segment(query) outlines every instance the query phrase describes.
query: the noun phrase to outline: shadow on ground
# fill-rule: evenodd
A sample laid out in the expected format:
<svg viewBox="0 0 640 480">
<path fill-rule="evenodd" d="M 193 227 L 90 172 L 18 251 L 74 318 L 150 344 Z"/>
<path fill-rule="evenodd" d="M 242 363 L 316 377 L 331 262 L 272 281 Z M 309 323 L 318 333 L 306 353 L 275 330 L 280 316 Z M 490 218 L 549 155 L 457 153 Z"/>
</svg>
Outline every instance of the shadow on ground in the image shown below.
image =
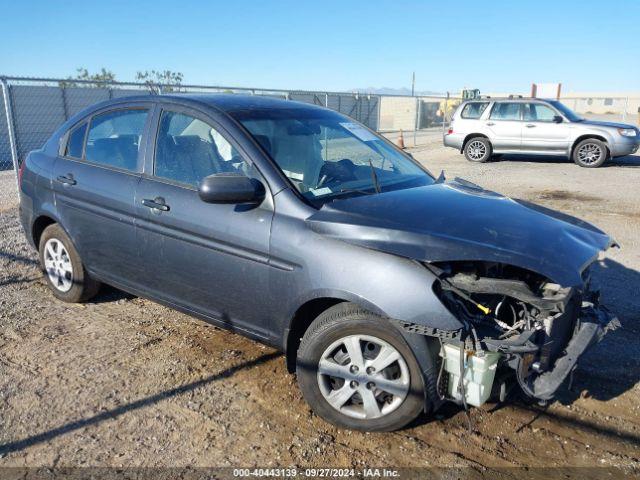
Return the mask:
<svg viewBox="0 0 640 480">
<path fill-rule="evenodd" d="M 16 441 L 0 445 L 0 456 L 19 451 L 34 445 L 49 441 L 62 435 L 111 419 L 118 417 L 128 412 L 149 406 L 159 402 L 197 389 L 213 382 L 228 378 L 242 370 L 246 370 L 269 361 L 281 355 L 277 352 L 262 355 L 258 358 L 240 363 L 221 372 L 191 383 L 158 393 L 104 412 L 88 418 L 77 420 L 41 433 Z"/>
<path fill-rule="evenodd" d="M 563 156 L 532 155 L 520 154 L 506 154 L 492 160 L 494 162 L 528 162 L 546 164 L 573 163 L 572 161 Z M 628 155 L 630 156 L 619 157 L 611 159 L 604 163 L 601 168 L 621 167 L 634 168 L 640 167 L 640 155 Z"/>
</svg>

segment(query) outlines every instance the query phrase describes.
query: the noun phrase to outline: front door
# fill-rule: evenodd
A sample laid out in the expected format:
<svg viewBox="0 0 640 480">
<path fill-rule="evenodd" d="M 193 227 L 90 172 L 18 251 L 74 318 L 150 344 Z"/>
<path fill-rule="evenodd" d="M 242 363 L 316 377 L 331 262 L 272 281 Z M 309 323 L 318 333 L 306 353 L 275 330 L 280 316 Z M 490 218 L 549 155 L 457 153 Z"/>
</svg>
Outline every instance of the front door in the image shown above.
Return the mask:
<svg viewBox="0 0 640 480">
<path fill-rule="evenodd" d="M 515 102 L 497 102 L 494 105 L 488 119 L 484 122 L 491 133 L 490 139 L 495 150 L 518 150 L 521 145 L 522 128 L 521 111 L 521 103 Z"/>
<path fill-rule="evenodd" d="M 209 119 L 193 112 L 177 108 L 161 110 L 155 144 L 151 156 L 154 160 L 152 173 L 143 178 L 138 188 L 136 202 L 140 217 L 138 232 L 141 251 L 149 275 L 147 285 L 154 295 L 171 303 L 223 323 L 228 327 L 265 337 L 268 331 L 262 306 L 268 302 L 269 246 L 270 229 L 273 213 L 272 200 L 269 194 L 261 206 L 210 204 L 200 200 L 197 190 L 198 183 L 206 176 L 216 173 L 237 172 L 263 180 L 255 169 L 228 138 L 226 134 Z"/>
<path fill-rule="evenodd" d="M 106 280 L 135 285 L 139 279 L 140 266 L 135 235 L 135 191 L 139 181 L 143 155 L 140 148 L 148 116 L 148 108 L 122 108 L 97 114 L 87 121 L 77 126 L 70 132 L 65 149 L 55 162 L 53 180 L 55 197 L 60 223 L 70 236 L 89 271 Z"/>
<path fill-rule="evenodd" d="M 558 123 L 554 121 L 554 117 L 560 116 L 550 107 L 542 103 L 530 103 L 524 105 L 524 110 L 523 114 L 524 118 L 522 134 L 522 146 L 523 150 L 532 151 L 565 153 L 569 147 L 570 141 L 570 125 L 567 121 Z"/>
</svg>

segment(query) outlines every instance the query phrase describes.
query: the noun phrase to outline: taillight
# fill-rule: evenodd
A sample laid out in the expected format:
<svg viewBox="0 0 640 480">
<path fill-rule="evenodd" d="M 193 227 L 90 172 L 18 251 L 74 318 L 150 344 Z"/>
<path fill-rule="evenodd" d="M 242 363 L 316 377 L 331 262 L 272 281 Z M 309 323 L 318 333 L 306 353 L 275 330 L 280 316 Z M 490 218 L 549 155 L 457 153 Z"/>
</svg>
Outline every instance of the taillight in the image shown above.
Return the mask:
<svg viewBox="0 0 640 480">
<path fill-rule="evenodd" d="M 449 135 L 453 133 L 453 128 L 451 127 L 450 126 L 447 132 L 448 136 Z"/>
<path fill-rule="evenodd" d="M 26 158 L 21 164 L 18 170 L 18 184 L 19 188 L 21 188 L 22 180 L 23 175 L 26 163 Z"/>
</svg>

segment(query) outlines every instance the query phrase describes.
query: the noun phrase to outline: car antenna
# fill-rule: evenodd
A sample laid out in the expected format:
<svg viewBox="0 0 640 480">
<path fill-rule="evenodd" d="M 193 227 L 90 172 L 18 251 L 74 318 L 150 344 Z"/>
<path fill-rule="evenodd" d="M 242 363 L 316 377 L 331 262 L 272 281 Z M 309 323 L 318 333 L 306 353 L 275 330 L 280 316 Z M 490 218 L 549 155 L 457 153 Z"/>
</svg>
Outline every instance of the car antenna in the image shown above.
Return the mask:
<svg viewBox="0 0 640 480">
<path fill-rule="evenodd" d="M 369 157 L 368 161 L 371 169 L 371 174 L 374 185 L 376 192 L 377 193 L 381 193 L 381 190 L 377 175 L 373 166 L 371 159 Z"/>
</svg>

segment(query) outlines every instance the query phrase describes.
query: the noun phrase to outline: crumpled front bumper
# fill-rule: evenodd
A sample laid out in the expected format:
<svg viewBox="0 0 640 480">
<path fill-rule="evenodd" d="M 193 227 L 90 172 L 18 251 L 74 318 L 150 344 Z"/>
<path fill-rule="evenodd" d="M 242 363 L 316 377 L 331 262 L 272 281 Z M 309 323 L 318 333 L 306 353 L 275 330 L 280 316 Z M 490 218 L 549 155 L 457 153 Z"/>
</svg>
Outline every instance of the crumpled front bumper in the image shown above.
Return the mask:
<svg viewBox="0 0 640 480">
<path fill-rule="evenodd" d="M 509 363 L 515 371 L 520 385 L 525 392 L 530 396 L 540 400 L 551 400 L 576 367 L 579 359 L 591 346 L 599 342 L 609 330 L 614 330 L 620 326 L 619 320 L 603 306 L 599 305 L 599 296 L 597 292 L 589 292 L 582 301 L 577 313 L 573 333 L 556 359 L 546 368 L 536 371 L 531 367 L 538 363 L 535 358 L 540 358 L 543 346 L 534 341 L 536 330 L 528 330 L 521 333 L 518 337 L 507 340 L 487 339 L 483 340 L 488 350 L 505 354 L 516 361 Z"/>
<path fill-rule="evenodd" d="M 620 323 L 616 316 L 611 313 L 604 307 L 589 301 L 583 301 L 578 320 L 576 331 L 564 350 L 563 355 L 557 358 L 552 369 L 538 375 L 530 384 L 532 396 L 541 400 L 549 400 L 553 398 L 558 390 L 575 368 L 580 357 L 588 348 L 602 340 L 606 333 L 619 327 Z"/>
</svg>

